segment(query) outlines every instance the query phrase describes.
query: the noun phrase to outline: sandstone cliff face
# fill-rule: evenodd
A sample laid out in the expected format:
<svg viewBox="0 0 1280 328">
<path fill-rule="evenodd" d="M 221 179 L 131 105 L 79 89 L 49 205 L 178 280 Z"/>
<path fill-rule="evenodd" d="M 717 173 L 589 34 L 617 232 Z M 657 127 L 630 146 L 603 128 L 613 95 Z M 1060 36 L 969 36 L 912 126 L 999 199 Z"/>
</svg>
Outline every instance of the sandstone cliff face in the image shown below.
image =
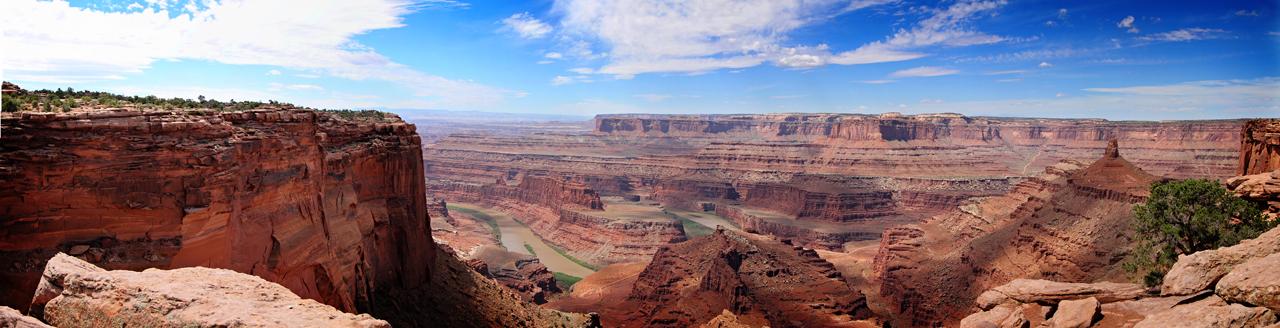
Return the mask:
<svg viewBox="0 0 1280 328">
<path fill-rule="evenodd" d="M 753 137 L 757 140 L 798 141 L 827 146 L 884 148 L 890 141 L 906 144 L 888 147 L 904 149 L 932 147 L 935 157 L 945 156 L 956 146 L 965 146 L 970 153 L 994 151 L 988 158 L 956 156 L 950 163 L 944 161 L 924 163 L 942 166 L 967 167 L 965 174 L 1021 170 L 1018 166 L 994 167 L 991 162 L 1018 161 L 1007 154 L 1009 150 L 1024 147 L 1037 155 L 1031 161 L 1033 171 L 1063 159 L 1090 160 L 1091 155 L 1104 148 L 1107 140 L 1117 139 L 1136 152 L 1129 158 L 1146 170 L 1173 177 L 1203 176 L 1226 177 L 1233 174 L 1229 163 L 1235 159 L 1233 146 L 1237 141 L 1238 121 L 1162 122 L 1119 122 L 1100 120 L 1030 119 L 967 117 L 957 114 L 896 115 L 814 114 L 707 115 L 627 115 L 597 115 L 594 130 L 597 134 L 640 137 L 668 136 L 687 137 Z M 770 166 L 786 166 L 774 159 L 794 148 L 785 144 L 749 143 L 740 145 L 756 148 L 772 145 L 775 154 L 742 158 L 734 154 L 749 154 L 735 151 L 705 153 L 717 157 L 755 162 L 771 160 Z M 816 164 L 856 164 L 864 161 L 862 170 L 874 169 L 864 162 L 891 159 L 892 153 L 864 159 L 847 154 L 825 153 Z M 884 168 L 900 172 L 926 168 L 915 162 L 903 167 Z M 991 145 L 1010 147 L 1002 150 L 986 149 Z M 794 164 L 813 164 L 806 160 Z M 1019 174 L 1034 172 L 1023 170 Z"/>
<path fill-rule="evenodd" d="M 1240 162 L 1238 175 L 1249 175 L 1268 172 L 1280 169 L 1280 119 L 1263 119 L 1259 120 L 1251 120 L 1244 125 L 1241 135 Z"/>
<path fill-rule="evenodd" d="M 434 258 L 425 209 L 420 143 L 413 126 L 395 119 L 351 122 L 323 112 L 293 109 L 268 109 L 243 112 L 88 112 L 69 114 L 24 113 L 20 119 L 5 119 L 0 161 L 0 226 L 1 284 L 6 285 L 4 304 L 18 306 L 28 301 L 46 259 L 63 250 L 111 269 L 175 268 L 193 266 L 217 267 L 252 274 L 283 285 L 303 297 L 316 299 L 345 311 L 371 311 L 372 300 L 383 290 L 415 287 L 427 281 L 426 264 Z"/>
<path fill-rule="evenodd" d="M 972 301 L 980 291 L 1020 278 L 1042 278 L 1071 282 L 1085 282 L 1122 276 L 1118 265 L 1131 243 L 1128 235 L 1132 206 L 1145 200 L 1147 185 L 1157 179 L 1139 170 L 1119 156 L 1119 151 L 1113 148 L 1101 159 L 1086 167 L 1076 163 L 1066 162 L 1050 168 L 1044 175 L 1022 182 L 1009 194 L 975 201 L 919 224 L 889 229 L 885 232 L 875 261 L 873 282 L 877 291 L 871 298 L 878 312 L 894 319 L 895 326 L 927 326 L 956 323 L 973 305 Z"/>
<path fill-rule="evenodd" d="M 757 325 L 763 324 L 773 327 L 818 327 L 852 325 L 854 321 L 870 317 L 861 293 L 848 285 L 839 272 L 810 249 L 787 245 L 758 236 L 749 236 L 719 229 L 715 234 L 662 248 L 638 277 L 627 300 L 636 306 L 620 326 L 627 327 L 688 327 L 708 322 L 725 310 L 736 314 L 739 320 Z"/>
</svg>

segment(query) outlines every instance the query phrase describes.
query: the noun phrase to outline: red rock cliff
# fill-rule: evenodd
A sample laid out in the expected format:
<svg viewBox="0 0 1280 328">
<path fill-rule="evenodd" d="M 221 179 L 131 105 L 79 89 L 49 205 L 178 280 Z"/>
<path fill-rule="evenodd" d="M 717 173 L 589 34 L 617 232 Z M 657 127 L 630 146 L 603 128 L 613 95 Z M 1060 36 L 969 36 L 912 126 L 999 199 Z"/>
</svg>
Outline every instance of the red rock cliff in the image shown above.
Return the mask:
<svg viewBox="0 0 1280 328">
<path fill-rule="evenodd" d="M 1239 175 L 1249 175 L 1268 172 L 1280 169 L 1280 119 L 1264 119 L 1260 120 L 1251 120 L 1244 125 L 1241 136 L 1241 145 Z"/>
<path fill-rule="evenodd" d="M 199 266 L 229 269 L 258 276 L 282 285 L 302 297 L 315 299 L 345 311 L 370 312 L 376 299 L 386 291 L 417 287 L 428 281 L 428 267 L 437 255 L 428 228 L 419 137 L 412 126 L 396 118 L 359 121 L 347 120 L 325 112 L 294 109 L 267 109 L 242 112 L 82 112 L 67 114 L 26 113 L 4 121 L 0 150 L 0 239 L 0 279 L 3 305 L 26 308 L 45 262 L 57 252 L 67 252 L 109 269 L 173 268 Z"/>
</svg>

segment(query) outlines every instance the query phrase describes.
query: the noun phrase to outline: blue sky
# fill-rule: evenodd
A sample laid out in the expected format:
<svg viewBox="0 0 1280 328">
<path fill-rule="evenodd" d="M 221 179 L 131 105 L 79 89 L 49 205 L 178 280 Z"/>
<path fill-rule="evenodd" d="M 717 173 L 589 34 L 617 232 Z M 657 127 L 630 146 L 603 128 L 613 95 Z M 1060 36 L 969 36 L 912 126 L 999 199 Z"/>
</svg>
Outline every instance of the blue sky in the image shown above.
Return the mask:
<svg viewBox="0 0 1280 328">
<path fill-rule="evenodd" d="M 910 113 L 955 112 L 972 115 L 1166 120 L 1280 116 L 1280 5 L 1275 1 L 1075 1 L 715 0 L 673 3 L 637 0 L 475 1 L 455 0 L 279 1 L 200 1 L 168 0 L 39 2 L 22 0 L 5 3 L 3 78 L 27 88 L 73 87 L 131 94 L 249 100 L 275 99 L 321 108 L 436 109 L 589 115 L 603 113 L 905 112 Z"/>
</svg>

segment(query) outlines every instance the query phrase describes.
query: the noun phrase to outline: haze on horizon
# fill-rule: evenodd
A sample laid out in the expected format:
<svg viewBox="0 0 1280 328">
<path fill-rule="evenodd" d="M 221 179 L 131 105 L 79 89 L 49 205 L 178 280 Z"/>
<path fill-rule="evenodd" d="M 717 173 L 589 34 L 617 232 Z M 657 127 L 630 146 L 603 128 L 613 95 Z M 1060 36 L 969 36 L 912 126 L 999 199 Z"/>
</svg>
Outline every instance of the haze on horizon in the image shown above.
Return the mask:
<svg viewBox="0 0 1280 328">
<path fill-rule="evenodd" d="M 1280 7 L 1274 0 L 1155 3 L 1132 1 L 1051 1 L 761 0 L 675 2 L 639 0 L 555 0 L 524 2 L 472 2 L 460 0 L 289 1 L 104 0 L 96 1 L 16 1 L 6 2 L 3 14 L 3 79 L 29 89 L 75 88 L 167 97 L 286 101 L 319 108 L 437 109 L 544 114 L 844 112 L 961 113 L 965 115 L 1159 120 L 1280 117 Z"/>
</svg>

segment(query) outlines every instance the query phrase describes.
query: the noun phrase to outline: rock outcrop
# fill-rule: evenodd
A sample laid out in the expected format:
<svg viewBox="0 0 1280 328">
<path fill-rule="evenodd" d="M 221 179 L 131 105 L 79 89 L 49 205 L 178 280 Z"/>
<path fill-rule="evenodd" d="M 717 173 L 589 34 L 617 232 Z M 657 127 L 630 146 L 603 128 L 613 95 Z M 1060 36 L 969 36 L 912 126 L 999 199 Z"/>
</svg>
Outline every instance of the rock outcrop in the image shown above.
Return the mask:
<svg viewBox="0 0 1280 328">
<path fill-rule="evenodd" d="M 708 322 L 726 310 L 734 313 L 739 321 L 765 324 L 771 327 L 818 327 L 847 325 L 870 316 L 860 292 L 850 286 L 832 265 L 818 257 L 813 250 L 788 245 L 760 237 L 718 229 L 714 234 L 662 248 L 638 277 L 628 299 L 635 306 L 619 326 L 630 327 L 688 327 Z"/>
<path fill-rule="evenodd" d="M 434 257 L 427 221 L 420 143 L 413 126 L 393 117 L 377 119 L 347 119 L 321 111 L 286 108 L 238 112 L 190 111 L 175 112 L 97 111 L 58 114 L 26 113 L 15 119 L 4 119 L 0 164 L 0 234 L 0 285 L 15 286 L 4 290 L 3 304 L 18 306 L 30 300 L 45 260 L 61 250 L 111 269 L 174 268 L 196 266 L 224 268 L 261 277 L 280 284 L 303 297 L 315 299 L 345 311 L 372 311 L 372 300 L 388 289 L 412 288 L 425 283 L 427 263 Z"/>
<path fill-rule="evenodd" d="M 1230 178 L 1226 180 L 1226 187 L 1238 196 L 1244 199 L 1260 204 L 1264 207 L 1264 214 L 1273 219 L 1280 215 L 1280 169 L 1274 171 Z"/>
<path fill-rule="evenodd" d="M 1113 142 L 1101 158 L 1086 167 L 1076 162 L 1065 162 L 1049 167 L 1043 175 L 1022 181 L 1008 194 L 969 202 L 952 211 L 926 220 L 922 223 L 892 228 L 885 231 L 874 264 L 869 302 L 877 313 L 889 317 L 894 326 L 929 326 L 954 324 L 974 307 L 974 299 L 985 290 L 1025 277 L 1072 282 L 1087 282 L 1125 279 L 1120 264 L 1132 242 L 1129 236 L 1132 207 L 1146 199 L 1148 185 L 1157 179 L 1120 157 L 1121 151 Z"/>
<path fill-rule="evenodd" d="M 309 299 L 301 298 L 282 286 L 257 277 L 228 270 L 194 267 L 169 270 L 150 269 L 140 272 L 119 270 L 105 271 L 74 257 L 60 253 L 48 262 L 38 295 L 58 295 L 48 300 L 38 299 L 31 306 L 42 308 L 43 319 L 58 327 L 142 326 L 191 327 L 391 327 L 388 323 L 365 314 L 353 315 Z"/>
<path fill-rule="evenodd" d="M 52 328 L 52 327 L 37 319 L 32 317 L 26 316 L 14 309 L 6 306 L 0 306 L 0 327 L 11 328 Z"/>
<path fill-rule="evenodd" d="M 1189 262 L 1204 263 L 1202 259 L 1222 253 L 1251 254 L 1270 252 L 1267 256 L 1244 258 L 1239 264 L 1218 266 L 1213 270 L 1185 270 L 1165 277 L 1165 286 L 1177 286 L 1192 289 L 1203 281 L 1208 281 L 1207 285 L 1181 295 L 1147 293 L 1137 285 L 1110 283 L 1081 284 L 1046 281 L 1017 280 L 983 293 L 976 301 L 980 310 L 961 321 L 977 327 L 979 322 L 1001 327 L 1014 327 L 1002 324 L 1012 309 L 1024 309 L 1047 306 L 1050 310 L 1043 326 L 1103 327 L 1263 327 L 1277 323 L 1280 310 L 1280 280 L 1274 269 L 1280 266 L 1280 253 L 1265 247 L 1280 238 L 1280 229 L 1274 229 L 1259 237 L 1234 246 L 1199 252 L 1179 258 L 1174 268 L 1193 268 Z M 1030 320 L 1029 325 L 1038 325 L 1038 320 Z M 1198 275 L 1198 279 L 1188 279 L 1188 275 Z M 1219 271 L 1227 271 L 1226 276 L 1218 275 Z"/>
<path fill-rule="evenodd" d="M 1028 279 L 1017 279 L 1005 284 L 987 291 L 978 296 L 976 302 L 978 307 L 985 310 L 1002 304 L 1025 303 L 1055 303 L 1066 300 L 1092 299 L 1103 302 L 1112 302 L 1135 299 L 1146 294 L 1146 290 L 1142 286 L 1134 284 L 1102 282 L 1098 283 L 1067 283 L 1044 280 Z"/>
<path fill-rule="evenodd" d="M 1233 268 L 1231 272 L 1221 278 L 1216 284 L 1215 293 L 1228 302 L 1249 304 L 1268 308 L 1274 311 L 1280 311 L 1280 272 L 1275 271 L 1280 268 L 1280 253 L 1275 253 L 1265 257 L 1252 260 Z"/>
<path fill-rule="evenodd" d="M 1280 170 L 1280 119 L 1260 119 L 1246 122 L 1242 130 L 1241 137 L 1238 175 L 1250 175 Z"/>
<path fill-rule="evenodd" d="M 1161 287 L 1161 295 L 1190 295 L 1210 288 L 1224 276 L 1231 272 L 1236 266 L 1249 261 L 1262 258 L 1280 252 L 1280 229 L 1273 229 L 1256 238 L 1244 241 L 1237 245 L 1198 252 L 1188 255 L 1180 255 L 1175 263 L 1164 276 Z"/>
</svg>

